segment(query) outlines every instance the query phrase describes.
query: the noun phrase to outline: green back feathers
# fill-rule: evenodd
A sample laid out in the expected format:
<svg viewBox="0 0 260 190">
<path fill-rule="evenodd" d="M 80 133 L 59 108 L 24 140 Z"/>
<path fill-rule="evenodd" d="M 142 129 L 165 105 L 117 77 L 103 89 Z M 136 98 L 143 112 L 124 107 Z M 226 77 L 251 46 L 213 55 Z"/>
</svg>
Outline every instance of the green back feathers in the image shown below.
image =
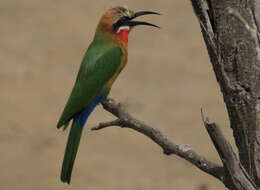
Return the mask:
<svg viewBox="0 0 260 190">
<path fill-rule="evenodd" d="M 70 96 L 59 121 L 57 125 L 58 128 L 62 126 L 67 124 L 72 118 L 75 114 L 83 110 L 87 107 L 90 102 L 100 93 L 108 93 L 110 89 L 107 89 L 106 86 L 107 81 L 113 77 L 120 65 L 122 61 L 122 57 L 123 53 L 120 47 L 115 45 L 104 36 L 100 35 L 98 36 L 96 35 L 95 39 L 89 47 L 82 61 L 78 75 Z"/>
</svg>

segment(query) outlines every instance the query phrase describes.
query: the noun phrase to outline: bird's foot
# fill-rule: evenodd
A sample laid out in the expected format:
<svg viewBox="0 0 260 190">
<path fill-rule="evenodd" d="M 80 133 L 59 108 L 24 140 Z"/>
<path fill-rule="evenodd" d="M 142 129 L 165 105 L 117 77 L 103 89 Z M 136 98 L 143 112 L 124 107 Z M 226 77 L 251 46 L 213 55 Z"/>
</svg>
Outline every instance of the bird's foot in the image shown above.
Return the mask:
<svg viewBox="0 0 260 190">
<path fill-rule="evenodd" d="M 106 98 L 106 99 L 101 102 L 102 103 L 106 103 L 104 102 L 110 103 L 114 103 L 116 101 L 114 99 L 110 98 Z"/>
</svg>

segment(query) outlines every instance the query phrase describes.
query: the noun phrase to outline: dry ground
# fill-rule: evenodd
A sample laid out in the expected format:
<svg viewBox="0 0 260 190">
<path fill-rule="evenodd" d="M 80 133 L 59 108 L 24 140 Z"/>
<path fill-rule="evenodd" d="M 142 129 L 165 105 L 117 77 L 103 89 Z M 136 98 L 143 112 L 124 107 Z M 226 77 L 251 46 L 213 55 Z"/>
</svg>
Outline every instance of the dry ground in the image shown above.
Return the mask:
<svg viewBox="0 0 260 190">
<path fill-rule="evenodd" d="M 55 126 L 72 87 L 82 57 L 86 48 L 91 41 L 100 15 L 108 8 L 115 5 L 127 5 L 135 10 L 152 10 L 162 12 L 163 16 L 150 16 L 145 19 L 161 26 L 162 30 L 140 27 L 131 33 L 129 47 L 129 63 L 114 85 L 110 96 L 125 104 L 130 112 L 140 119 L 158 128 L 165 134 L 179 144 L 189 144 L 197 151 L 211 160 L 219 162 L 218 158 L 201 121 L 199 109 L 203 107 L 207 114 L 221 125 L 227 136 L 231 138 L 231 132 L 229 128 L 224 104 L 209 61 L 196 19 L 193 14 L 189 1 L 173 0 L 158 1 L 154 0 L 146 1 L 114 0 L 110 1 L 100 0 L 80 0 L 76 1 L 56 0 L 20 0 L 0 0 L 0 106 L 1 125 L 0 138 L 0 166 L 1 170 L 0 179 L 1 190 L 62 190 L 69 189 L 108 190 L 191 190 L 202 189 L 201 186 L 206 186 L 206 189 L 215 190 L 226 189 L 220 182 L 196 169 L 190 164 L 174 156 L 165 157 L 160 149 L 147 138 L 128 129 L 111 128 L 96 132 L 90 132 L 89 127 L 84 132 L 74 172 L 71 187 L 59 182 L 59 173 L 68 132 L 58 131 Z M 93 126 L 99 122 L 111 119 L 111 115 L 98 107 L 89 120 L 88 126 Z"/>
</svg>

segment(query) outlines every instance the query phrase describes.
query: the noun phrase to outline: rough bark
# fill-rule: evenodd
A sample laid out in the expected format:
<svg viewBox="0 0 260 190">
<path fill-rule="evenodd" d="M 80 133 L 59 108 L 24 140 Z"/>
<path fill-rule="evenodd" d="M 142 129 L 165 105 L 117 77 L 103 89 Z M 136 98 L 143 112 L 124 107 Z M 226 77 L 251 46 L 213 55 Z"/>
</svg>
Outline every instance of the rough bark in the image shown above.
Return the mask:
<svg viewBox="0 0 260 190">
<path fill-rule="evenodd" d="M 233 130 L 235 141 L 239 151 L 239 157 L 242 164 L 259 187 L 260 185 L 260 113 L 260 47 L 259 42 L 260 4 L 260 0 L 253 0 L 249 1 L 243 0 L 191 0 L 194 11 L 198 18 L 214 71 L 218 82 L 220 86 L 230 119 L 230 125 Z"/>
<path fill-rule="evenodd" d="M 227 188 L 232 189 L 255 189 L 257 188 L 254 182 L 242 165 L 234 152 L 232 147 L 228 141 L 225 138 L 219 127 L 218 127 L 216 123 L 212 123 L 206 118 L 202 117 L 203 119 L 204 124 L 211 139 L 221 159 L 225 169 L 223 181 L 223 182 Z"/>
</svg>

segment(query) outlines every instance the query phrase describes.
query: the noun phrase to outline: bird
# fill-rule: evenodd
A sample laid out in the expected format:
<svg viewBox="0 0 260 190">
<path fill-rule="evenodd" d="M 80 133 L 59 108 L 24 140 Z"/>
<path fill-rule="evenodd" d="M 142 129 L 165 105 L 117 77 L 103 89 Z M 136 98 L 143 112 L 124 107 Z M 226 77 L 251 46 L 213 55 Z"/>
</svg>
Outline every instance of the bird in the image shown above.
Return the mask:
<svg viewBox="0 0 260 190">
<path fill-rule="evenodd" d="M 62 128 L 65 130 L 70 124 L 72 122 L 65 150 L 60 177 L 61 181 L 64 183 L 70 184 L 73 167 L 78 150 L 83 129 L 89 116 L 98 104 L 107 99 L 109 93 L 113 83 L 127 63 L 128 51 L 128 36 L 131 30 L 136 26 L 141 25 L 145 25 L 160 28 L 159 26 L 146 22 L 132 20 L 137 17 L 151 14 L 160 15 L 160 13 L 149 11 L 141 11 L 135 12 L 123 6 L 116 6 L 106 11 L 101 18 L 97 26 L 93 41 L 92 41 L 83 57 L 75 83 L 64 109 L 57 124 L 57 128 Z"/>
</svg>

